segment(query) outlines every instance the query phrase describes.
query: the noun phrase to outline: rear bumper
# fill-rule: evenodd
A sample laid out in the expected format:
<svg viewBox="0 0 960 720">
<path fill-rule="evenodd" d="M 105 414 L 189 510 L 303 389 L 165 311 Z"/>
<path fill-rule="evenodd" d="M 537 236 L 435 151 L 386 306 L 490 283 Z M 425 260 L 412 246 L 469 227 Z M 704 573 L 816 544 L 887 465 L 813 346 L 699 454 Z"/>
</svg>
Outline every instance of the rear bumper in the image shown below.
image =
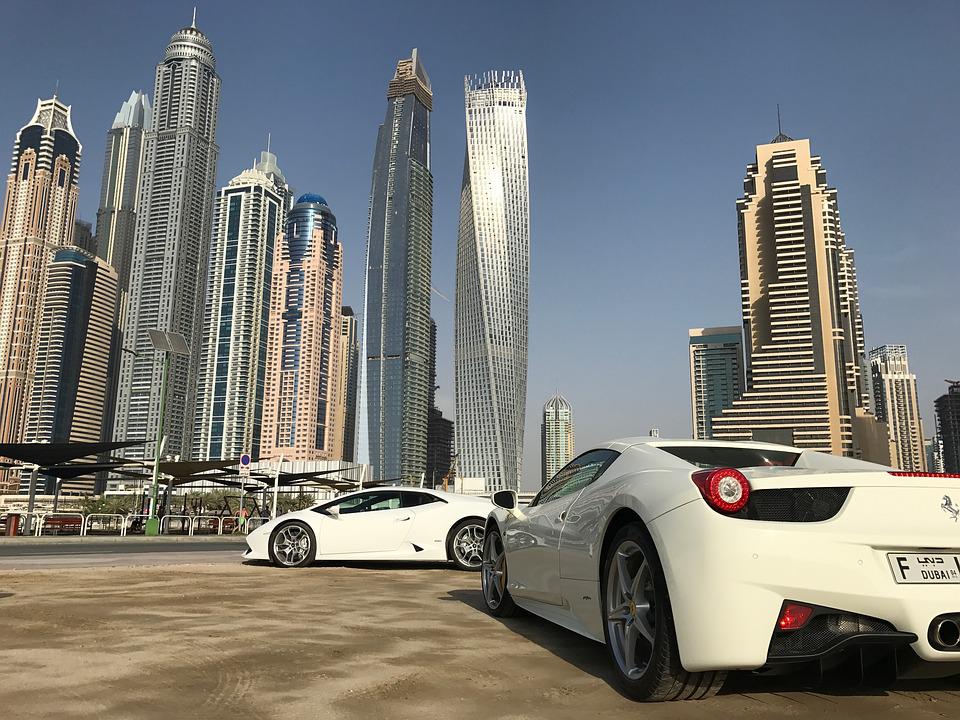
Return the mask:
<svg viewBox="0 0 960 720">
<path fill-rule="evenodd" d="M 918 549 L 910 544 L 881 548 L 864 541 L 862 534 L 843 532 L 837 519 L 819 523 L 781 523 L 732 519 L 719 515 L 698 499 L 661 516 L 648 525 L 659 550 L 670 595 L 682 665 L 689 671 L 721 669 L 756 669 L 768 664 L 774 632 L 784 599 L 887 621 L 896 635 L 885 639 L 895 645 L 909 640 L 910 647 L 922 661 L 957 664 L 960 673 L 960 653 L 935 650 L 928 638 L 929 623 L 938 615 L 960 611 L 960 588 L 956 585 L 897 585 L 886 559 L 887 552 Z"/>
</svg>

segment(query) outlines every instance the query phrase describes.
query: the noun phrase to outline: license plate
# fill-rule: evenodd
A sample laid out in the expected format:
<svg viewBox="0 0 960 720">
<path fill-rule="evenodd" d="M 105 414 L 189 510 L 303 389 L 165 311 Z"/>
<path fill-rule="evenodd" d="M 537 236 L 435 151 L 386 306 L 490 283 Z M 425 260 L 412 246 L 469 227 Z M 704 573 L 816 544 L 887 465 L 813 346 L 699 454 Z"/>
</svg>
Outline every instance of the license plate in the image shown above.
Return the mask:
<svg viewBox="0 0 960 720">
<path fill-rule="evenodd" d="M 887 557 L 896 582 L 902 584 L 960 584 L 960 554 L 924 553 L 888 553 Z"/>
</svg>

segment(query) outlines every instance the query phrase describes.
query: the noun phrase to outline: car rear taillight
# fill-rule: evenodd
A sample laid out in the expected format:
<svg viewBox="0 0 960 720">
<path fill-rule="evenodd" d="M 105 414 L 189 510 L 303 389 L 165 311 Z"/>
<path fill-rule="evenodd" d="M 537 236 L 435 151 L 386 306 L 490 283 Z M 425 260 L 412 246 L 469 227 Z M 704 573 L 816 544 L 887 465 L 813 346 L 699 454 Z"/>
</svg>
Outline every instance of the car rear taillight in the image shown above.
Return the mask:
<svg viewBox="0 0 960 720">
<path fill-rule="evenodd" d="M 960 474 L 952 473 L 915 472 L 913 471 L 887 471 L 891 476 L 906 477 L 929 478 L 936 478 L 955 479 L 960 478 Z"/>
<path fill-rule="evenodd" d="M 790 602 L 785 602 L 782 608 L 778 621 L 778 626 L 779 630 L 796 630 L 801 628 L 806 625 L 813 613 L 813 608 L 809 606 L 798 603 Z"/>
<path fill-rule="evenodd" d="M 744 508 L 748 501 L 751 488 L 748 480 L 740 471 L 732 468 L 720 468 L 694 472 L 691 477 L 706 501 L 714 510 L 726 514 L 734 513 Z"/>
</svg>

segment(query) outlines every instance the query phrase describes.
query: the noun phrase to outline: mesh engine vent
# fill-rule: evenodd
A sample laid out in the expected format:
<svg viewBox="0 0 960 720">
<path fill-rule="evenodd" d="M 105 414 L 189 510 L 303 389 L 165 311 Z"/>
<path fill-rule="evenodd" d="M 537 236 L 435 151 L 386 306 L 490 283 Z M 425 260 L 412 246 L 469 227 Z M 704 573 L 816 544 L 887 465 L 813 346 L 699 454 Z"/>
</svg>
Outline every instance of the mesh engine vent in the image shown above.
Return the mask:
<svg viewBox="0 0 960 720">
<path fill-rule="evenodd" d="M 841 487 L 814 488 L 759 489 L 751 492 L 748 504 L 741 510 L 730 516 L 744 519 L 783 522 L 815 522 L 827 520 L 833 517 L 839 512 L 849 493 L 849 488 Z"/>
</svg>

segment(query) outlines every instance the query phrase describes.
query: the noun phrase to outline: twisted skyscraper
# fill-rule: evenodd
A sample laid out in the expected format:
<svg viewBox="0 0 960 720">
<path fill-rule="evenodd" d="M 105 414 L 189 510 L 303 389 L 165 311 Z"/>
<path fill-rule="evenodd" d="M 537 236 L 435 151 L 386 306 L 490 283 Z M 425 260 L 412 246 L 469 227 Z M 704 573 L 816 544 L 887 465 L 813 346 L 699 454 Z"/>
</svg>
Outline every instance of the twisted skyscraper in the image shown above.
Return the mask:
<svg viewBox="0 0 960 720">
<path fill-rule="evenodd" d="M 379 130 L 374 162 L 368 231 L 364 321 L 359 418 L 358 461 L 371 464 L 373 480 L 398 479 L 417 482 L 425 471 L 430 378 L 429 373 L 433 179 L 430 170 L 430 139 L 429 124 L 432 101 L 431 84 L 414 48 L 411 58 L 399 61 L 394 77 L 388 85 L 386 118 Z"/>
<path fill-rule="evenodd" d="M 114 438 L 125 440 L 154 439 L 160 426 L 162 365 L 147 334 L 150 328 L 184 334 L 191 354 L 172 356 L 164 408 L 164 434 L 168 435 L 167 454 L 188 457 L 195 404 L 195 390 L 203 309 L 202 295 L 207 264 L 218 147 L 215 142 L 220 89 L 211 42 L 193 24 L 174 34 L 156 71 L 152 130 L 146 133 L 135 244 L 130 275 L 130 293 L 123 333 L 125 349 L 121 362 Z M 141 445 L 133 447 L 130 454 L 143 453 Z"/>
<path fill-rule="evenodd" d="M 486 478 L 487 490 L 518 489 L 521 475 L 527 376 L 529 257 L 529 203 L 525 84 L 521 72 L 499 71 L 465 79 L 466 133 L 466 154 L 461 195 L 456 281 L 455 335 L 456 447 L 461 476 Z"/>
</svg>

